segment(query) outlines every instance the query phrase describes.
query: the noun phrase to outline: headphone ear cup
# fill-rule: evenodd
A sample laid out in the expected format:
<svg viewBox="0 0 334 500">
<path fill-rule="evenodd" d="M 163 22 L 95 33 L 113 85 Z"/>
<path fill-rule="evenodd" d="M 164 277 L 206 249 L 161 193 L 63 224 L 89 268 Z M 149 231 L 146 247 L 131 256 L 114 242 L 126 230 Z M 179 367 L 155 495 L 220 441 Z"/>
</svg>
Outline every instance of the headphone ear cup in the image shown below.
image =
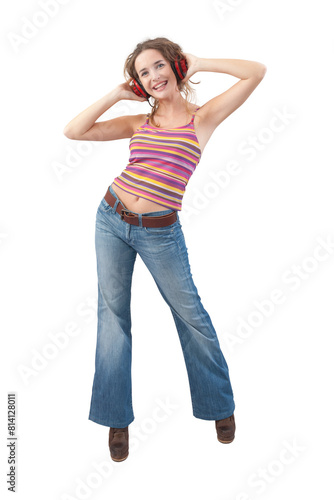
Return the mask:
<svg viewBox="0 0 334 500">
<path fill-rule="evenodd" d="M 188 69 L 187 62 L 185 58 L 181 58 L 183 59 L 178 59 L 174 61 L 171 65 L 171 66 L 178 81 L 180 81 L 186 76 L 187 70 Z"/>
<path fill-rule="evenodd" d="M 148 94 L 142 85 L 138 80 L 134 79 L 133 79 L 130 85 L 132 89 L 132 90 L 136 95 L 140 97 L 144 97 L 148 99 L 150 96 L 150 94 Z"/>
<path fill-rule="evenodd" d="M 186 59 L 185 60 L 184 58 L 179 61 L 180 70 L 182 74 L 182 78 L 184 78 L 185 77 L 187 73 L 188 67 Z"/>
</svg>

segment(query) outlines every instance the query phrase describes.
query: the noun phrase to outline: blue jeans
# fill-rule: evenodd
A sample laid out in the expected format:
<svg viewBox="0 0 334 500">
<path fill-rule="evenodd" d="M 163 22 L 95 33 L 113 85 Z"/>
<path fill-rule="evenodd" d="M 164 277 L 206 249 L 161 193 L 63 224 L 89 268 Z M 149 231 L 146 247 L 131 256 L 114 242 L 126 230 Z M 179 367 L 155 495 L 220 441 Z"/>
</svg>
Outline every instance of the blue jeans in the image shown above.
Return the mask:
<svg viewBox="0 0 334 500">
<path fill-rule="evenodd" d="M 95 237 L 98 283 L 98 311 L 97 338 L 95 360 L 95 370 L 89 416 L 90 420 L 105 426 L 121 428 L 128 426 L 134 419 L 131 376 L 132 343 L 130 305 L 132 275 L 136 257 L 138 253 L 152 275 L 162 296 L 170 308 L 179 336 L 187 371 L 194 417 L 206 420 L 219 420 L 231 416 L 235 408 L 228 367 L 220 347 L 218 339 L 210 318 L 203 306 L 192 278 L 185 241 L 179 218 L 172 225 L 162 228 L 149 228 L 131 225 L 124 221 L 116 211 L 117 203 L 121 203 L 110 185 L 109 190 L 117 199 L 115 206 L 111 207 L 103 198 L 98 207 L 96 216 Z M 170 213 L 170 208 L 156 212 L 149 212 L 150 217 Z"/>
</svg>

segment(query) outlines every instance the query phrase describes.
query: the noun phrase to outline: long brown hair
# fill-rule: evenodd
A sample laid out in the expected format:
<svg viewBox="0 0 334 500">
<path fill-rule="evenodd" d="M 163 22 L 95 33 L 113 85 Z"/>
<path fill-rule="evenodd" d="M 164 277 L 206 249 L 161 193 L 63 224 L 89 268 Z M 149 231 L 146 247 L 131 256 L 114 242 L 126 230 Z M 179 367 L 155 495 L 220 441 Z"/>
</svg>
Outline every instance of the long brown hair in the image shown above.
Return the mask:
<svg viewBox="0 0 334 500">
<path fill-rule="evenodd" d="M 134 51 L 128 56 L 124 65 L 124 76 L 128 84 L 134 78 L 140 81 L 139 76 L 135 68 L 135 62 L 138 55 L 145 50 L 150 49 L 157 49 L 169 63 L 173 63 L 176 59 L 184 57 L 181 47 L 177 44 L 164 37 L 159 37 L 154 39 L 147 39 L 142 42 L 138 43 Z M 190 86 L 188 82 L 177 81 L 177 85 L 179 90 L 184 96 L 186 100 L 186 108 L 189 113 L 190 111 L 188 105 L 195 96 L 196 94 L 194 89 Z M 159 100 L 151 96 L 154 101 L 150 115 L 151 118 L 154 125 L 156 125 L 154 121 L 154 116 L 159 107 Z"/>
</svg>

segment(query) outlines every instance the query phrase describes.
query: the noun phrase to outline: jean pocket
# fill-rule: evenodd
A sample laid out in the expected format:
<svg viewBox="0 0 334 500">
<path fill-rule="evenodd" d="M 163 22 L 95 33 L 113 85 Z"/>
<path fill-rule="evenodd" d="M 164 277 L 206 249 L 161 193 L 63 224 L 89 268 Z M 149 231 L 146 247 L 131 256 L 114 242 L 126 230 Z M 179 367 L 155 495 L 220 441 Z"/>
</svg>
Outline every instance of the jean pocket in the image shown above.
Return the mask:
<svg viewBox="0 0 334 500">
<path fill-rule="evenodd" d="M 110 206 L 105 199 L 106 198 L 102 198 L 102 199 L 98 207 L 98 210 L 102 210 L 104 212 L 108 212 L 106 211 L 112 210 L 113 207 Z"/>
</svg>

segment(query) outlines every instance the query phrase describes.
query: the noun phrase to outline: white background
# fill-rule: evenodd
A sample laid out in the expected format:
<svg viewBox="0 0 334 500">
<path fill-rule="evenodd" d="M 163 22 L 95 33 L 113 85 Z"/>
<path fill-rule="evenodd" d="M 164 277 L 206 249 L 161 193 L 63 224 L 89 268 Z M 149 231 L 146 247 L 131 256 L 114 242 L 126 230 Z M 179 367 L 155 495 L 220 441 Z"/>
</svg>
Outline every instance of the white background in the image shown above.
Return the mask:
<svg viewBox="0 0 334 500">
<path fill-rule="evenodd" d="M 333 115 L 333 34 L 330 2 L 249 0 L 218 2 L 199 0 L 152 2 L 127 1 L 114 3 L 105 0 L 48 2 L 50 15 L 41 1 L 7 2 L 1 9 L 2 61 L 1 100 L 2 156 L 0 193 L 1 323 L 1 489 L 7 495 L 7 391 L 17 394 L 17 498 L 53 499 L 180 498 L 223 500 L 327 498 L 332 488 L 328 443 L 333 438 L 332 381 L 333 290 L 334 264 L 332 119 Z M 133 285 L 133 396 L 135 420 L 130 427 L 131 453 L 121 465 L 111 461 L 108 446 L 108 428 L 88 420 L 95 356 L 97 283 L 94 241 L 95 211 L 109 184 L 125 168 L 129 155 L 128 140 L 101 143 L 72 141 L 63 136 L 63 129 L 71 119 L 123 81 L 123 62 L 139 41 L 163 35 L 180 44 L 183 50 L 204 58 L 235 58 L 259 61 L 268 66 L 266 76 L 248 100 L 215 131 L 188 186 L 181 216 L 195 283 L 213 321 L 229 367 L 236 405 L 236 439 L 230 446 L 218 443 L 213 422 L 193 418 L 186 370 L 172 317 L 143 263 L 137 258 Z M 193 76 L 199 106 L 231 86 L 237 79 L 229 75 L 203 72 Z M 100 118 L 149 112 L 149 104 L 124 101 Z M 225 175 L 230 161 L 237 162 L 241 171 L 223 186 L 212 181 L 212 174 Z M 272 301 L 267 316 L 260 312 L 255 302 Z M 258 146 L 246 155 L 244 146 L 255 138 Z M 237 328 L 242 320 L 249 325 L 246 336 Z M 282 296 L 280 304 L 272 302 L 274 294 Z M 68 344 L 56 347 L 55 337 Z"/>
</svg>

